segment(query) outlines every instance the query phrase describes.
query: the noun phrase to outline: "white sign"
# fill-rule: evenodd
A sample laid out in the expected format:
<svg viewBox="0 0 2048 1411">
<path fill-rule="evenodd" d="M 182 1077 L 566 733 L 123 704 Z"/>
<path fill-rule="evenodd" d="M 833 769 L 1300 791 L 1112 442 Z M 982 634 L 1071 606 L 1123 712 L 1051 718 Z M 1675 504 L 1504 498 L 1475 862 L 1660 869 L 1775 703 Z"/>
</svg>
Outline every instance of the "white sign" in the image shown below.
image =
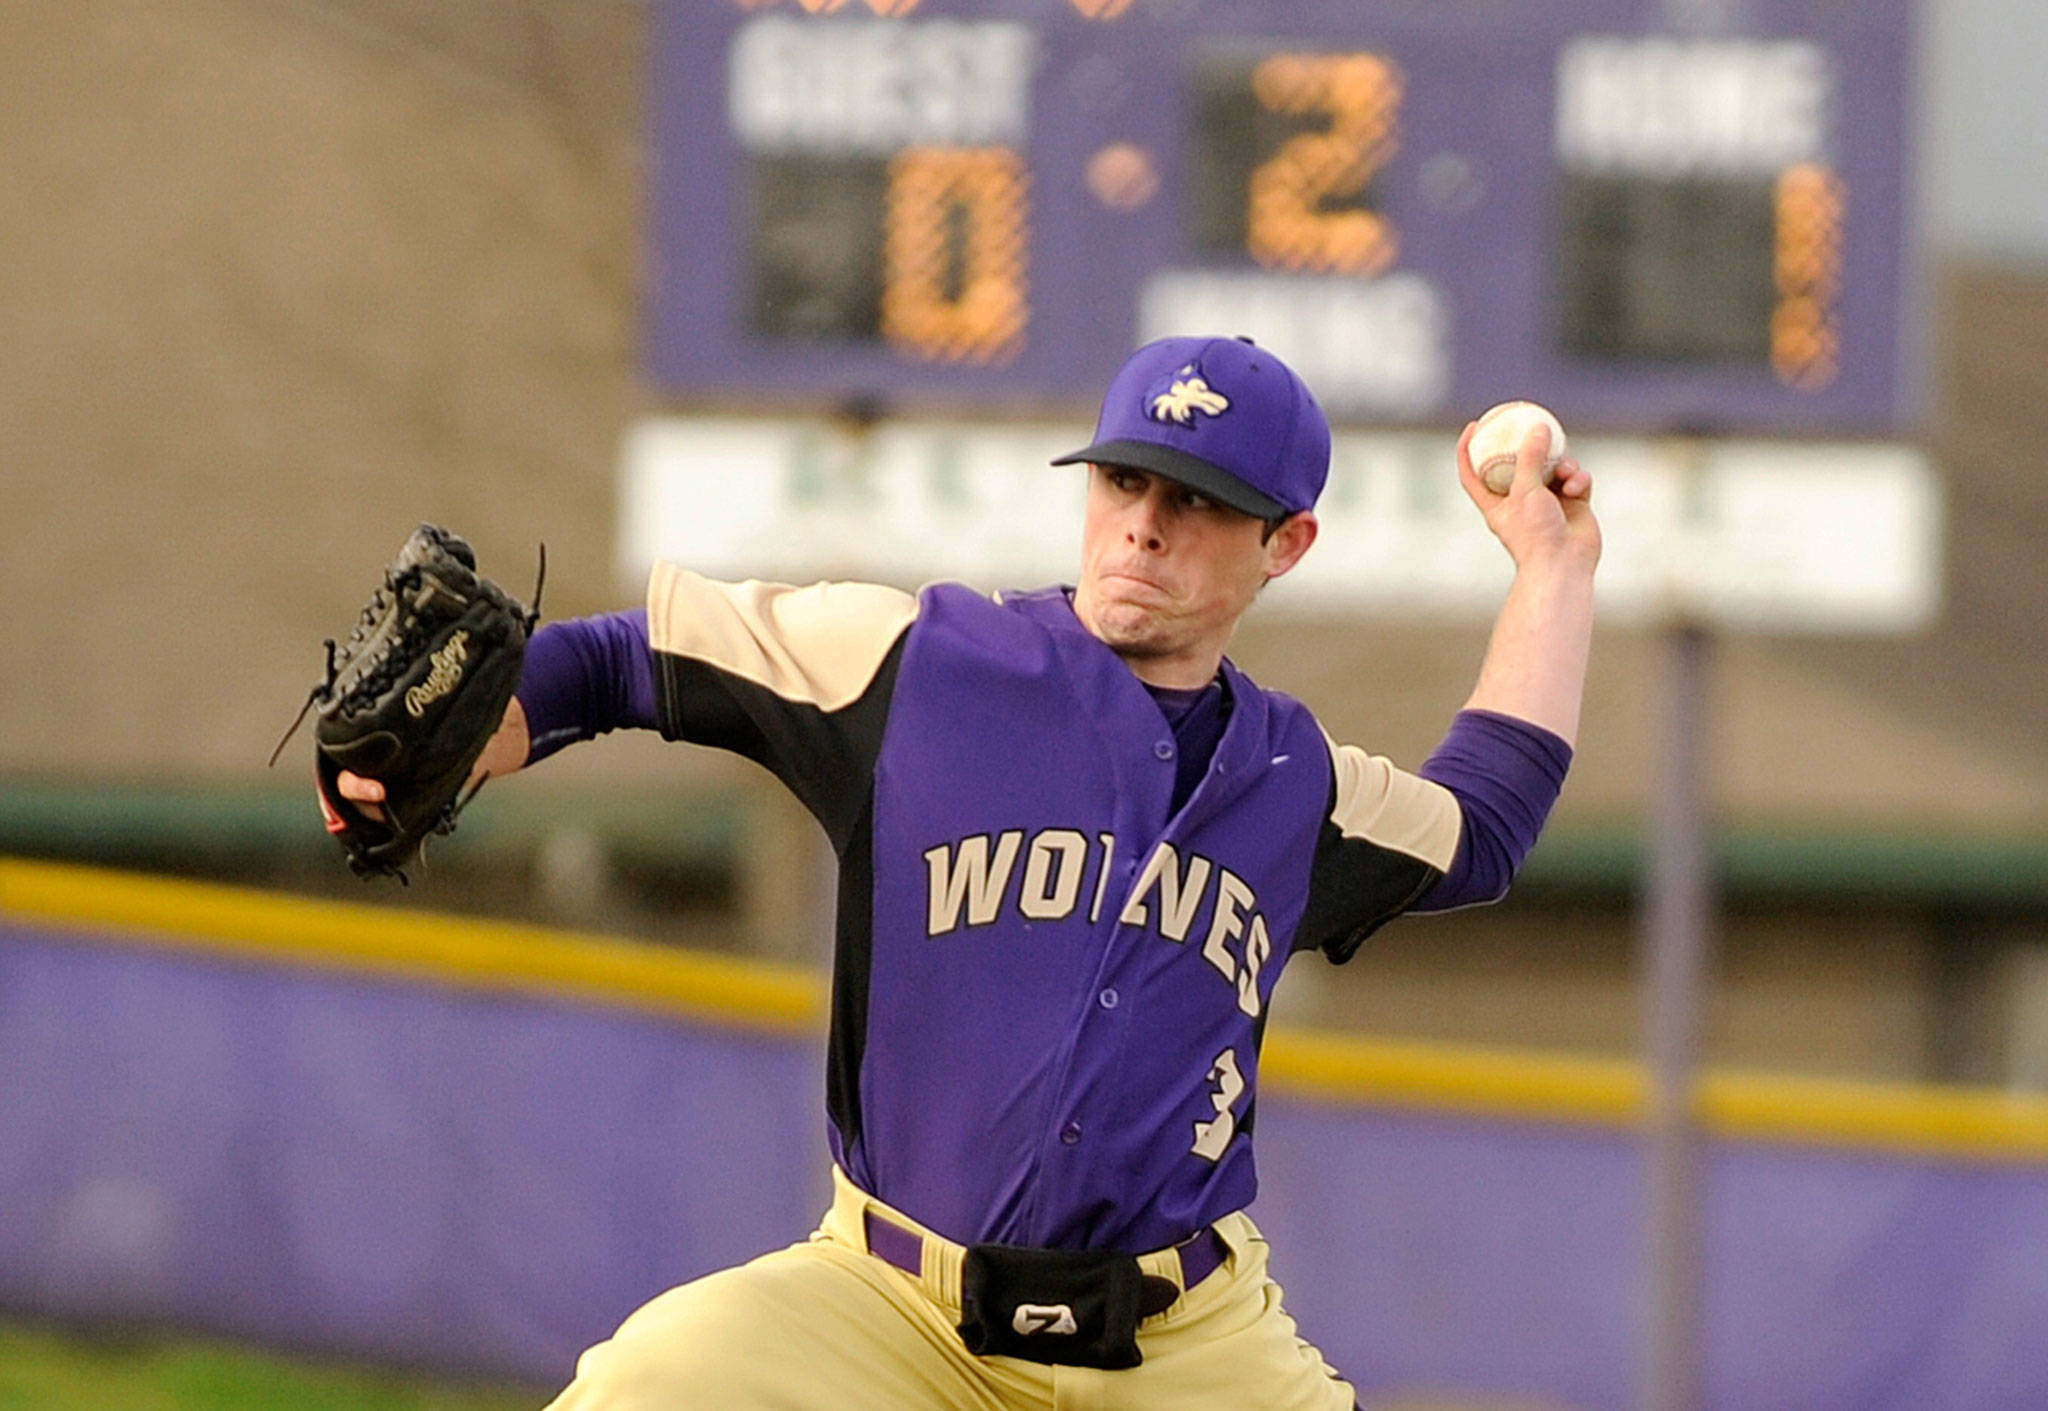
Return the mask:
<svg viewBox="0 0 2048 1411">
<path fill-rule="evenodd" d="M 1645 38 L 1592 36 L 1571 40 L 1560 50 L 1557 80 L 1556 150 L 1563 166 L 1579 170 L 1669 176 L 1699 173 L 1771 177 L 1791 164 L 1825 160 L 1832 86 L 1828 59 L 1820 47 L 1807 41 L 1685 40 L 1659 36 Z"/>
<path fill-rule="evenodd" d="M 992 589 L 1072 581 L 1078 562 L 1085 473 L 1048 461 L 1088 443 L 1088 425 L 891 422 L 863 430 L 825 420 L 652 419 L 631 431 L 623 451 L 618 565 L 627 590 L 638 592 L 654 560 L 671 559 L 716 577 L 804 582 L 837 577 L 914 586 L 948 577 Z M 1892 444 L 1743 441 L 1685 442 L 1574 437 L 1574 452 L 1593 474 L 1606 547 L 1598 586 L 1603 620 L 1652 622 L 1682 616 L 1737 629 L 1837 633 L 1907 632 L 1929 625 L 1939 613 L 1943 511 L 1940 488 L 1920 451 Z M 1266 592 L 1261 613 L 1487 617 L 1498 607 L 1513 568 L 1456 482 L 1450 434 L 1353 433 L 1336 436 L 1318 543 L 1298 569 Z"/>
<path fill-rule="evenodd" d="M 1026 137 L 1033 54 L 1031 31 L 1019 23 L 950 21 L 817 24 L 791 15 L 769 15 L 746 22 L 730 51 L 729 122 L 744 144 L 753 151 L 886 155 L 908 145 L 1021 145 Z"/>
<path fill-rule="evenodd" d="M 1242 331 L 1275 353 L 1316 390 L 1319 402 L 1334 412 L 1418 417 L 1443 403 L 1451 379 L 1451 318 L 1445 297 L 1433 281 L 1410 271 L 1397 271 L 1372 279 L 1163 268 L 1148 276 L 1140 292 L 1137 341 L 1146 342 L 1194 328 L 1221 328 Z"/>
</svg>

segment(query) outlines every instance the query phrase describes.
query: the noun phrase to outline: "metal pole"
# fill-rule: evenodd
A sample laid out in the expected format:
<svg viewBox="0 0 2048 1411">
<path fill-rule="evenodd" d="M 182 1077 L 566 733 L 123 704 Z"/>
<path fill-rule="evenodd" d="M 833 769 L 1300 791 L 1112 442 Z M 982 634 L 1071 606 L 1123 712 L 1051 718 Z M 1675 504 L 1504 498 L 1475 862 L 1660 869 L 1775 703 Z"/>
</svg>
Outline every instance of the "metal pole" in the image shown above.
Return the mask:
<svg viewBox="0 0 2048 1411">
<path fill-rule="evenodd" d="M 1711 638 L 1702 626 L 1681 623 L 1665 633 L 1663 741 L 1652 811 L 1645 917 L 1646 1027 L 1649 1079 L 1645 1242 L 1646 1348 L 1642 1404 L 1650 1411 L 1697 1411 L 1702 1403 L 1701 1312 L 1702 1252 L 1698 1137 L 1691 1106 L 1707 963 L 1712 857 L 1707 825 L 1704 743 Z"/>
</svg>

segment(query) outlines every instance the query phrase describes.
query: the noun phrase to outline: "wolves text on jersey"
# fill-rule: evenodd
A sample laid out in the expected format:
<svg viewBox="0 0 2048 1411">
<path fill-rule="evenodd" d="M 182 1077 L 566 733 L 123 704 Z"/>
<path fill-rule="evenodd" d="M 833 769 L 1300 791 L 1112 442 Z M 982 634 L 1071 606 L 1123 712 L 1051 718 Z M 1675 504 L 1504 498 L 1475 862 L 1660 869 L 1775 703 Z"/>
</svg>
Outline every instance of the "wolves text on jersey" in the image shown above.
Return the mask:
<svg viewBox="0 0 2048 1411">
<path fill-rule="evenodd" d="M 1029 921 L 1059 921 L 1078 911 L 1091 850 L 1100 854 L 1088 912 L 1089 923 L 1099 922 L 1116 847 L 1114 834 L 1098 833 L 1094 841 L 1074 829 L 1047 828 L 1028 835 L 1021 828 L 971 836 L 924 851 L 928 872 L 928 936 L 995 923 L 1007 902 Z M 1183 856 L 1164 840 L 1153 849 L 1116 918 L 1120 925 L 1154 929 L 1167 941 L 1185 944 L 1206 899 L 1214 901 L 1201 953 L 1236 989 L 1238 1006 L 1252 1018 L 1260 1013 L 1259 977 L 1272 952 L 1272 940 L 1252 887 L 1229 869 L 1195 852 Z M 1021 883 L 1011 887 L 1022 856 Z"/>
</svg>

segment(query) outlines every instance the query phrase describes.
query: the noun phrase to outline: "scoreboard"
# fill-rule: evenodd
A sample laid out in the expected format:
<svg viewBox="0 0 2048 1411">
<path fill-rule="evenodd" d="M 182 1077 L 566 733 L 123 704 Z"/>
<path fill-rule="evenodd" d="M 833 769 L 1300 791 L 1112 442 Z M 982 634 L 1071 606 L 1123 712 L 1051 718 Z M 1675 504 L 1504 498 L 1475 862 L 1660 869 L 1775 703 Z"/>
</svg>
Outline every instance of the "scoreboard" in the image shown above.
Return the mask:
<svg viewBox="0 0 2048 1411">
<path fill-rule="evenodd" d="M 1911 415 L 1904 190 L 1911 67 L 1911 0 L 800 0 L 663 0 L 653 17 L 647 362 L 652 381 L 672 399 L 714 406 L 820 405 L 968 415 L 1087 410 L 1130 347 L 1164 333 L 1247 333 L 1294 363 L 1338 420 L 1376 423 L 1459 422 L 1495 400 L 1528 396 L 1557 406 L 1575 429 L 1882 436 L 1906 429 Z"/>
</svg>

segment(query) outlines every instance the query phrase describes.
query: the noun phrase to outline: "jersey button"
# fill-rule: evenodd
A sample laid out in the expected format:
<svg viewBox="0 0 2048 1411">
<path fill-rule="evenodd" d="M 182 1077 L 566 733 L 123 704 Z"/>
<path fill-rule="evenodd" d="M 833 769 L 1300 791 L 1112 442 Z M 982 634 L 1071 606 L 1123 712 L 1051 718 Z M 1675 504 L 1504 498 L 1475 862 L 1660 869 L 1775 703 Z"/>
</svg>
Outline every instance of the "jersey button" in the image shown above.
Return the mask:
<svg viewBox="0 0 2048 1411">
<path fill-rule="evenodd" d="M 1116 1008 L 1120 1001 L 1120 995 L 1113 986 L 1102 990 L 1098 997 L 1098 1001 L 1102 1008 L 1109 1010 Z"/>
<path fill-rule="evenodd" d="M 1082 1132 L 1078 1123 L 1069 1121 L 1061 1130 L 1060 1139 L 1063 1144 L 1070 1146 L 1077 1145 L 1081 1140 Z"/>
<path fill-rule="evenodd" d="M 1170 761 L 1174 755 L 1174 747 L 1171 741 L 1161 740 L 1155 744 L 1154 749 L 1155 756 L 1162 761 Z"/>
</svg>

